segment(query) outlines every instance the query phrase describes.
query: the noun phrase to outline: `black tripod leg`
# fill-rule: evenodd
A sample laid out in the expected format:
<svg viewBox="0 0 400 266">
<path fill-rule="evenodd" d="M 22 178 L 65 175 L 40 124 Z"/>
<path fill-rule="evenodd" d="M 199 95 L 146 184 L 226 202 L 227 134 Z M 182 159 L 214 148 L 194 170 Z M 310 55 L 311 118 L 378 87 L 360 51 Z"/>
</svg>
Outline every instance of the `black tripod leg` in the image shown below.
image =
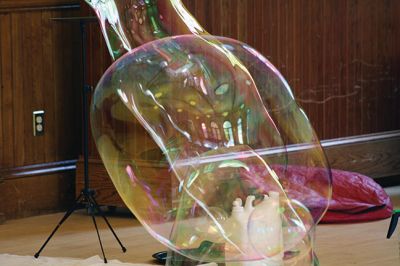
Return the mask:
<svg viewBox="0 0 400 266">
<path fill-rule="evenodd" d="M 91 200 L 94 206 L 98 212 L 102 217 L 106 223 L 110 230 L 121 247 L 121 248 L 124 253 L 126 252 L 126 248 L 125 248 L 120 240 L 116 234 L 108 220 L 104 214 L 101 210 L 99 206 L 93 196 L 90 196 L 90 200 Z"/>
<path fill-rule="evenodd" d="M 37 258 L 41 255 L 40 254 L 50 240 L 57 231 L 61 226 L 75 210 L 79 204 L 80 201 L 82 197 L 82 194 L 80 194 L 76 200 L 73 206 L 66 212 L 64 216 L 57 225 L 51 233 L 47 239 L 41 247 L 37 253 L 35 253 L 34 257 Z"/>
<path fill-rule="evenodd" d="M 98 229 L 94 214 L 93 212 L 92 214 L 92 218 L 96 231 L 100 245 L 104 260 L 104 263 L 107 263 L 107 261 L 104 251 L 102 243 Z"/>
</svg>

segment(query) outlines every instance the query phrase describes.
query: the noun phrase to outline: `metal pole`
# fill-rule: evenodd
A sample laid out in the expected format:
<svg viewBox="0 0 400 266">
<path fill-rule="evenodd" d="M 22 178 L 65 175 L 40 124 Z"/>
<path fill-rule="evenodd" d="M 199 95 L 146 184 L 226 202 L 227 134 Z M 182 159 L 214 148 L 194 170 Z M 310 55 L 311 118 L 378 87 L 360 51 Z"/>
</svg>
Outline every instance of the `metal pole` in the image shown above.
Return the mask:
<svg viewBox="0 0 400 266">
<path fill-rule="evenodd" d="M 82 109 L 83 114 L 83 142 L 84 176 L 84 189 L 87 193 L 89 190 L 89 164 L 88 159 L 89 161 L 88 148 L 89 121 L 88 98 L 88 94 L 90 91 L 90 87 L 87 83 L 87 77 L 86 48 L 87 37 L 86 36 L 86 25 L 85 21 L 80 21 L 80 25 L 82 40 L 82 62 L 83 96 L 82 98 L 83 104 L 82 103 L 83 111 Z"/>
</svg>

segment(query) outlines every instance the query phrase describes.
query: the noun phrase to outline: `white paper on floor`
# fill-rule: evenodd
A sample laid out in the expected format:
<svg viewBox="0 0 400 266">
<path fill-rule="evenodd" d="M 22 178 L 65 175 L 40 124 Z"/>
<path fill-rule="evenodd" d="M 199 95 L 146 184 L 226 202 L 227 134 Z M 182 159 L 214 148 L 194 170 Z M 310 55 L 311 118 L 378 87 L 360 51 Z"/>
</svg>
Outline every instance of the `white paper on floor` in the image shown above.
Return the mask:
<svg viewBox="0 0 400 266">
<path fill-rule="evenodd" d="M 137 264 L 123 263 L 119 261 L 115 260 L 109 260 L 107 264 L 104 264 L 103 260 L 98 256 L 94 256 L 90 258 L 86 259 L 64 258 L 60 258 L 40 257 L 36 259 L 32 256 L 21 256 L 5 254 L 0 254 L 0 265 L 3 266 L 65 266 L 147 266 L 151 264 Z"/>
</svg>

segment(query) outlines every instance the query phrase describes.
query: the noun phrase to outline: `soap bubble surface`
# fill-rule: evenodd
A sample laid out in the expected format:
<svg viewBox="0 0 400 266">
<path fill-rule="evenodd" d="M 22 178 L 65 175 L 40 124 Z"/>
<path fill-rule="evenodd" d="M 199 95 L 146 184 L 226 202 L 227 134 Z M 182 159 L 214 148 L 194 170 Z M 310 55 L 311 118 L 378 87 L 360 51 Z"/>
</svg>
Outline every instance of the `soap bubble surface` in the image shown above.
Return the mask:
<svg viewBox="0 0 400 266">
<path fill-rule="evenodd" d="M 331 191 L 329 169 L 320 145 L 305 114 L 297 104 L 286 82 L 275 68 L 263 57 L 252 48 L 239 42 L 228 39 L 203 36 L 186 35 L 166 38 L 147 43 L 122 56 L 105 73 L 95 91 L 91 113 L 92 130 L 100 155 L 119 194 L 128 207 L 151 234 L 162 243 L 181 254 L 195 260 L 216 262 L 270 259 L 285 260 L 285 254 L 299 250 L 301 245 L 311 245 L 309 240 L 315 223 L 319 221 L 326 210 Z M 307 177 L 292 183 L 296 176 L 288 175 L 290 167 L 304 168 L 307 172 Z M 267 246 L 260 245 L 259 232 L 272 239 Z M 244 203 L 241 209 L 237 206 L 240 219 L 234 219 L 233 204 Z M 269 206 L 266 199 L 274 197 L 279 207 Z M 276 218 L 272 221 L 264 215 L 263 207 Z M 246 200 L 249 196 L 254 198 L 250 205 Z"/>
</svg>

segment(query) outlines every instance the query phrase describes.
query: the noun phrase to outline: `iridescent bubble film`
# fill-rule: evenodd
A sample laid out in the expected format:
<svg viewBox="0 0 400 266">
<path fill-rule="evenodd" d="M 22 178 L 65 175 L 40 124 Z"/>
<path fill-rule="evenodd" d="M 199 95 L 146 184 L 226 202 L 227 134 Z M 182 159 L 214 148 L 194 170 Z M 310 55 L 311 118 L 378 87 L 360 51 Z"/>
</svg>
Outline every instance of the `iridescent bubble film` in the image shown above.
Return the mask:
<svg viewBox="0 0 400 266">
<path fill-rule="evenodd" d="M 312 265 L 314 227 L 326 211 L 331 192 L 330 171 L 323 151 L 306 115 L 296 103 L 290 88 L 279 72 L 259 53 L 247 45 L 234 40 L 207 35 L 189 16 L 179 1 L 171 0 L 169 12 L 175 12 L 192 35 L 165 37 L 172 30 L 166 30 L 166 21 L 178 21 L 171 15 L 155 16 L 154 1 L 101 1 L 103 10 L 97 9 L 111 53 L 116 58 L 120 57 L 105 73 L 95 90 L 91 112 L 92 131 L 101 157 L 115 186 L 125 203 L 152 236 L 173 250 L 191 259 L 206 262 L 223 262 L 246 261 L 259 265 Z M 116 36 L 117 45 L 110 44 L 110 36 Z M 140 30 L 142 39 L 135 35 L 140 27 L 147 24 Z M 135 21 L 134 25 L 127 23 L 129 17 Z M 144 19 L 138 9 L 147 14 Z M 121 4 L 128 3 L 128 9 Z"/>
</svg>

